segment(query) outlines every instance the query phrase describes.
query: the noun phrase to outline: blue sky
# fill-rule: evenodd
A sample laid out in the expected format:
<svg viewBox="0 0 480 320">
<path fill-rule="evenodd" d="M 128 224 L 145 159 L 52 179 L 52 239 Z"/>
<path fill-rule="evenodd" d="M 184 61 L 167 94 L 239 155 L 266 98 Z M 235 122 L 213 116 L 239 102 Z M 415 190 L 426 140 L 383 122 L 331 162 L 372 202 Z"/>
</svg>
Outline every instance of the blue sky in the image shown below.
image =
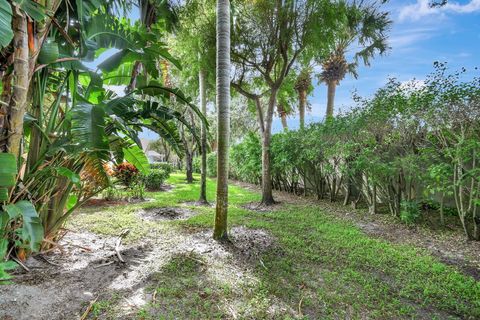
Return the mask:
<svg viewBox="0 0 480 320">
<path fill-rule="evenodd" d="M 421 81 L 432 71 L 434 61 L 446 62 L 452 71 L 465 67 L 473 73 L 473 67 L 480 67 L 480 0 L 449 1 L 444 8 L 430 8 L 428 4 L 431 0 L 391 0 L 383 7 L 390 12 L 390 17 L 393 22 L 389 37 L 389 44 L 391 48 L 386 55 L 377 57 L 373 60 L 370 67 L 361 66 L 358 71 L 359 76 L 356 80 L 351 76 L 347 76 L 338 86 L 336 96 L 336 110 L 346 110 L 353 105 L 352 94 L 355 90 L 360 96 L 367 97 L 372 95 L 375 91 L 386 83 L 388 78 L 394 77 L 401 81 L 408 81 L 414 79 Z M 314 80 L 315 89 L 308 99 L 313 109 L 306 116 L 307 123 L 321 120 L 325 114 L 326 104 L 326 87 Z M 103 54 L 93 63 L 88 64 L 92 69 L 105 58 L 111 55 L 114 51 L 110 50 Z M 289 127 L 293 129 L 298 128 L 298 118 L 293 116 L 288 119 Z M 277 132 L 281 130 L 280 120 L 275 118 L 272 131 Z M 155 138 L 153 133 L 145 133 L 144 138 Z M 138 18 L 138 9 L 132 13 L 132 19 Z"/>
<path fill-rule="evenodd" d="M 379 88 L 384 85 L 389 77 L 394 77 L 401 81 L 407 81 L 414 78 L 418 80 L 425 79 L 426 75 L 433 71 L 433 61 L 447 62 L 452 71 L 465 67 L 473 72 L 473 68 L 480 65 L 480 0 L 460 1 L 452 1 L 444 8 L 430 8 L 428 4 L 430 0 L 391 0 L 383 7 L 390 12 L 393 22 L 389 42 L 391 48 L 385 56 L 375 58 L 372 62 L 370 67 L 360 67 L 358 80 L 348 75 L 341 83 L 337 90 L 336 103 L 336 109 L 348 109 L 352 104 L 352 92 L 356 90 L 361 96 L 369 97 Z M 326 86 L 315 84 L 315 89 L 309 100 L 312 105 L 312 110 L 308 116 L 307 121 L 317 121 L 323 117 L 326 107 Z M 296 118 L 289 121 L 293 127 L 298 122 Z M 278 128 L 278 121 L 274 127 Z"/>
</svg>

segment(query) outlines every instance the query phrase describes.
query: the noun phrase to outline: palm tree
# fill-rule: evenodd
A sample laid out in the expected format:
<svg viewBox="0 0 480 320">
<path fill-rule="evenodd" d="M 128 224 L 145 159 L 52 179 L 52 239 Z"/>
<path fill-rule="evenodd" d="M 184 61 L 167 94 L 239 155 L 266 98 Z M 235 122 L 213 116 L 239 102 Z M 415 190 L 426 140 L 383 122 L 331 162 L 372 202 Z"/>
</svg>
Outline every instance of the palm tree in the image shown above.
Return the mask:
<svg viewBox="0 0 480 320">
<path fill-rule="evenodd" d="M 319 77 L 320 81 L 325 82 L 328 88 L 327 95 L 327 105 L 326 118 L 333 117 L 336 86 L 343 80 L 346 74 L 351 73 L 356 79 L 357 75 L 356 70 L 360 60 L 367 66 L 370 66 L 370 61 L 376 53 L 384 54 L 388 48 L 386 40 L 391 21 L 388 17 L 388 13 L 379 11 L 379 7 L 377 2 L 367 4 L 364 2 L 349 4 L 345 1 L 338 2 L 338 12 L 344 19 L 337 19 L 338 26 L 334 27 L 334 38 L 333 45 L 328 55 L 323 59 L 322 64 L 323 70 Z M 347 62 L 346 55 L 353 46 L 360 49 L 354 53 L 352 62 Z"/>
<path fill-rule="evenodd" d="M 295 89 L 298 93 L 299 107 L 300 129 L 304 129 L 305 125 L 305 114 L 307 102 L 307 95 L 311 88 L 312 87 L 311 82 L 310 70 L 306 68 L 301 71 L 296 81 L 295 85 Z"/>
<path fill-rule="evenodd" d="M 201 130 L 201 175 L 200 192 L 199 203 L 208 204 L 206 193 L 207 164 L 207 128 L 205 124 L 206 123 L 202 123 Z M 205 71 L 202 69 L 200 69 L 199 74 L 199 81 L 200 101 L 201 111 L 205 117 L 206 115 L 206 94 Z"/>
<path fill-rule="evenodd" d="M 213 238 L 219 240 L 227 240 L 227 221 L 228 199 L 228 156 L 230 125 L 230 0 L 217 0 L 217 23 L 216 27 L 217 47 L 216 100 L 218 113 L 217 152 L 217 193 L 215 223 Z"/>
</svg>

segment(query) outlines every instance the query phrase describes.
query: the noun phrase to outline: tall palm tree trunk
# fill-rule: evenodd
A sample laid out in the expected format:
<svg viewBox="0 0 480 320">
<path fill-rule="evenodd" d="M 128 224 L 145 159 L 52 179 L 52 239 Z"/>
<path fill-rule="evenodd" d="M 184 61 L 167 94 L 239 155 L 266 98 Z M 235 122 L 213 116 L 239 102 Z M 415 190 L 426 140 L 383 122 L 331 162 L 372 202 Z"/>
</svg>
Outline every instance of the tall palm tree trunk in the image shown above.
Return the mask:
<svg viewBox="0 0 480 320">
<path fill-rule="evenodd" d="M 199 203 L 208 203 L 206 194 L 207 160 L 207 131 L 205 123 L 202 123 L 201 130 L 201 177 L 200 190 Z M 199 78 L 200 100 L 201 110 L 203 115 L 206 116 L 206 95 L 205 76 L 205 72 L 202 68 L 199 73 Z"/>
<path fill-rule="evenodd" d="M 298 92 L 299 96 L 299 111 L 300 129 L 304 129 L 305 127 L 305 118 L 306 102 L 306 98 L 307 94 L 306 90 L 301 90 Z"/>
<path fill-rule="evenodd" d="M 334 107 L 334 101 L 335 97 L 336 85 L 337 85 L 335 81 L 329 81 L 327 84 L 328 89 L 327 94 L 327 102 L 326 119 L 329 119 L 333 117 Z"/>
<path fill-rule="evenodd" d="M 227 233 L 228 190 L 228 163 L 229 157 L 228 153 L 230 129 L 230 0 L 217 0 L 217 19 L 216 26 L 217 32 L 217 52 L 216 63 L 217 67 L 216 92 L 216 101 L 218 113 L 218 127 L 217 140 L 218 144 L 217 155 L 217 193 L 215 222 L 213 238 L 219 240 L 228 240 Z"/>
<path fill-rule="evenodd" d="M 282 126 L 285 131 L 288 131 L 287 114 L 284 108 L 281 104 L 277 104 L 277 111 L 279 114 L 281 120 Z"/>
</svg>

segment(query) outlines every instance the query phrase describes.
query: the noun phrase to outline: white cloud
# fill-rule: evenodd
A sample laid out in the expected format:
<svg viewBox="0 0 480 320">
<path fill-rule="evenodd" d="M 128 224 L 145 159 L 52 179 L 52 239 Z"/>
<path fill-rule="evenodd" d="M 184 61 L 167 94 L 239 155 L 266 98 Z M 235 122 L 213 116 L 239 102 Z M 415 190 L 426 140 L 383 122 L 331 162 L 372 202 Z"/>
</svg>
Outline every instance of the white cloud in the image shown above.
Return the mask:
<svg viewBox="0 0 480 320">
<path fill-rule="evenodd" d="M 413 79 L 409 80 L 400 82 L 400 88 L 407 90 L 418 90 L 424 88 L 426 85 L 425 80 Z"/>
<path fill-rule="evenodd" d="M 389 45 L 391 45 L 393 49 L 403 48 L 408 47 L 417 42 L 431 38 L 433 34 L 432 33 L 433 31 L 414 30 L 410 30 L 399 34 L 394 35 L 388 39 Z"/>
<path fill-rule="evenodd" d="M 475 12 L 480 11 L 480 0 L 472 0 L 465 4 L 461 4 L 454 2 L 449 1 L 445 6 L 438 8 L 433 8 L 430 6 L 431 0 L 417 0 L 417 2 L 413 4 L 407 5 L 400 9 L 399 18 L 400 21 L 410 20 L 415 21 L 419 20 L 426 17 L 432 16 L 441 17 L 445 15 L 445 13 L 451 12 L 456 13 L 471 13 Z"/>
</svg>

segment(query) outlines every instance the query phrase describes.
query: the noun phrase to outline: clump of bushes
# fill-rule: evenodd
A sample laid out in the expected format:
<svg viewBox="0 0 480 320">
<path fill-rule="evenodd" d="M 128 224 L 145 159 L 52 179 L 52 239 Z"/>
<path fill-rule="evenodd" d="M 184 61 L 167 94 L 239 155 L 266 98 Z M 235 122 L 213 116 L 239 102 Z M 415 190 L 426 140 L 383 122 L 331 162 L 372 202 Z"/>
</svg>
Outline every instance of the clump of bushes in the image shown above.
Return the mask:
<svg viewBox="0 0 480 320">
<path fill-rule="evenodd" d="M 480 84 L 480 77 L 462 83 L 463 72 L 448 75 L 444 65 L 437 63 L 437 69 L 420 87 L 414 82 L 406 84 L 393 79 L 370 99 L 355 97 L 358 106 L 327 121 L 312 124 L 302 130 L 279 133 L 272 136 L 270 147 L 272 184 L 274 188 L 298 194 L 302 192 L 315 195 L 320 199 L 328 198 L 332 201 L 342 200 L 344 204 L 356 205 L 360 201 L 367 205 L 370 213 L 388 212 L 408 224 L 419 223 L 422 211 L 436 209 L 442 225 L 447 211 L 456 214 L 466 237 L 470 239 L 480 240 Z M 261 143 L 257 134 L 251 133 L 231 149 L 230 162 L 231 177 L 249 182 L 260 183 L 261 165 Z M 440 201 L 439 205 L 428 209 L 418 204 Z"/>
<path fill-rule="evenodd" d="M 159 169 L 162 170 L 169 176 L 174 170 L 173 166 L 170 163 L 166 162 L 156 162 L 151 164 L 150 163 L 150 168 L 153 170 Z"/>
<path fill-rule="evenodd" d="M 217 154 L 215 153 L 211 153 L 207 155 L 207 175 L 211 177 L 216 177 L 217 175 Z"/>
<path fill-rule="evenodd" d="M 199 157 L 197 157 L 193 159 L 192 164 L 192 169 L 194 173 L 196 173 L 200 174 L 201 172 L 201 158 Z"/>
<path fill-rule="evenodd" d="M 151 169 L 149 173 L 147 175 L 143 175 L 142 177 L 142 181 L 144 185 L 147 190 L 152 191 L 159 190 L 165 181 L 169 177 L 169 173 L 162 169 Z"/>
<path fill-rule="evenodd" d="M 404 223 L 410 225 L 415 224 L 419 219 L 421 215 L 420 209 L 418 203 L 415 201 L 402 201 L 401 206 L 400 216 L 400 220 Z"/>
<path fill-rule="evenodd" d="M 210 177 L 216 177 L 217 173 L 217 154 L 215 153 L 211 153 L 207 155 L 207 175 Z M 197 157 L 193 159 L 192 164 L 192 171 L 195 173 L 200 174 L 201 172 L 201 157 Z"/>
</svg>

